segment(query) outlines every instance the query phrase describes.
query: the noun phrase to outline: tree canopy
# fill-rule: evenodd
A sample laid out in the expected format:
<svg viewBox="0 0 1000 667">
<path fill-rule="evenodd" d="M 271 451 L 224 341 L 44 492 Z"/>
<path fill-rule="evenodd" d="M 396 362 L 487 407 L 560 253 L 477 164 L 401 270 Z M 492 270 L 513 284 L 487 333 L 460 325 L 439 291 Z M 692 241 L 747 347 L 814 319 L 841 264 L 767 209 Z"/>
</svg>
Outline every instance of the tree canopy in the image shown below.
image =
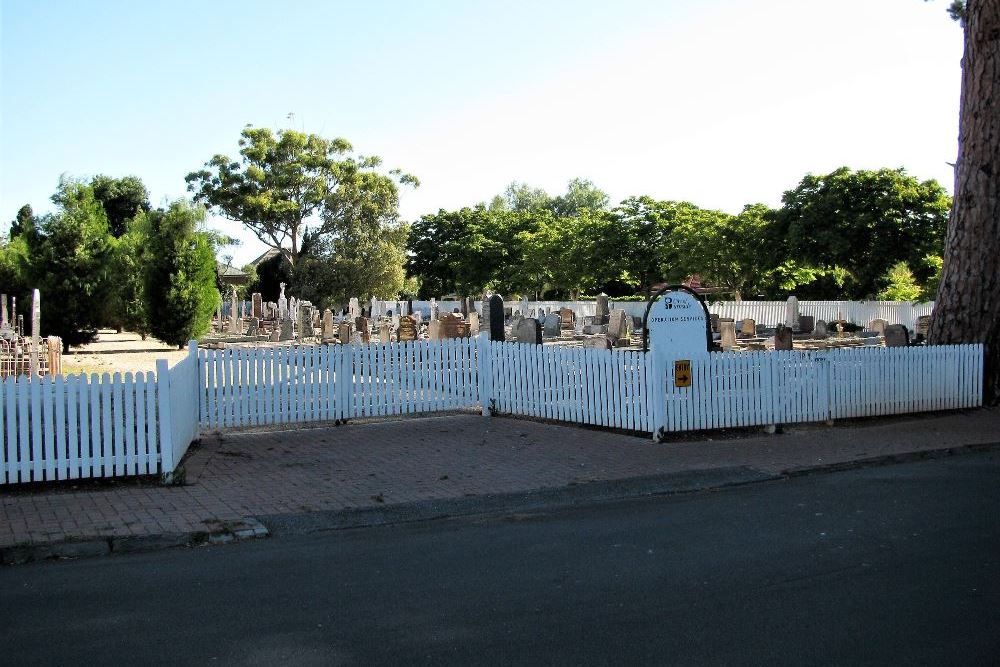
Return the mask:
<svg viewBox="0 0 1000 667">
<path fill-rule="evenodd" d="M 228 218 L 242 223 L 270 248 L 289 248 L 289 262 L 294 266 L 300 255 L 300 242 L 310 220 L 316 224 L 315 234 L 322 235 L 342 225 L 359 224 L 373 228 L 383 224 L 394 224 L 398 217 L 398 184 L 419 185 L 417 178 L 394 169 L 382 174 L 380 157 L 352 155 L 353 146 L 344 138 L 329 139 L 292 130 L 280 130 L 275 134 L 270 129 L 247 126 L 241 133 L 238 161 L 219 154 L 210 159 L 202 170 L 187 174 L 186 181 L 195 199 Z"/>
</svg>

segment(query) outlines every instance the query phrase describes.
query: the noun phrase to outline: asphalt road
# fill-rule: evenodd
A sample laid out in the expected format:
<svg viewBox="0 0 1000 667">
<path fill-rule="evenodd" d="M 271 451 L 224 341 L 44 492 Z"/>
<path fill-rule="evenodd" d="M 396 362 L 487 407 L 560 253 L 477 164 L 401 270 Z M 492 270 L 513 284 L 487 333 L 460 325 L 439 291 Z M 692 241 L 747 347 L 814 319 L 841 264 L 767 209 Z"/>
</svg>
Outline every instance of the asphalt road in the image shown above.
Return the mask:
<svg viewBox="0 0 1000 667">
<path fill-rule="evenodd" d="M 995 452 L 747 485 L 714 492 L 598 504 L 584 508 L 490 518 L 446 520 L 387 527 L 291 535 L 233 545 L 11 567 L 0 570 L 0 661 L 4 664 L 507 664 L 995 664 L 1000 654 L 1000 453 Z"/>
</svg>

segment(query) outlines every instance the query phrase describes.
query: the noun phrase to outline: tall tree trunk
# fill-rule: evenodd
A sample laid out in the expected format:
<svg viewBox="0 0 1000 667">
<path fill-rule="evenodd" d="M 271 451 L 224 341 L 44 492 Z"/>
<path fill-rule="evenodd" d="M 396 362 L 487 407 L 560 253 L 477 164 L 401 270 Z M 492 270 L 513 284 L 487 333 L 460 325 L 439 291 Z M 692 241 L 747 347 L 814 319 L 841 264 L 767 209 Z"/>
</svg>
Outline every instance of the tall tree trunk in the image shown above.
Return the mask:
<svg viewBox="0 0 1000 667">
<path fill-rule="evenodd" d="M 931 344 L 984 343 L 985 349 L 984 398 L 988 404 L 1000 402 L 1000 106 L 1000 3 L 995 0 L 967 0 L 966 9 L 958 158 L 955 173 L 955 196 L 947 232 L 943 271 L 929 334 Z"/>
</svg>

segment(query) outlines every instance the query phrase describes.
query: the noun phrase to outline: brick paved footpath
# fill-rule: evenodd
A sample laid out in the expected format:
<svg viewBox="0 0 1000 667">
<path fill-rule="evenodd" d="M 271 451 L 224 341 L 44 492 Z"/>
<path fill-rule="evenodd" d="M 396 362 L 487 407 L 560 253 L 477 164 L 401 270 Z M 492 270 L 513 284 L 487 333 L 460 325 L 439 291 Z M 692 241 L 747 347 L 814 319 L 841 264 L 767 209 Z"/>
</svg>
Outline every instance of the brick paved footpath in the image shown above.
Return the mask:
<svg viewBox="0 0 1000 667">
<path fill-rule="evenodd" d="M 597 430 L 467 414 L 405 419 L 387 422 L 263 432 L 234 432 L 205 435 L 186 460 L 187 484 L 182 486 L 119 484 L 109 488 L 92 485 L 46 487 L 41 490 L 0 489 L 0 547 L 91 539 L 186 533 L 210 530 L 213 526 L 247 517 L 386 506 L 420 500 L 446 499 L 564 487 L 588 482 L 740 466 L 774 474 L 865 459 L 1000 441 L 1000 409 L 979 410 L 795 427 L 776 435 L 752 434 L 720 440 L 707 433 L 701 439 L 654 444 L 649 439 Z"/>
</svg>

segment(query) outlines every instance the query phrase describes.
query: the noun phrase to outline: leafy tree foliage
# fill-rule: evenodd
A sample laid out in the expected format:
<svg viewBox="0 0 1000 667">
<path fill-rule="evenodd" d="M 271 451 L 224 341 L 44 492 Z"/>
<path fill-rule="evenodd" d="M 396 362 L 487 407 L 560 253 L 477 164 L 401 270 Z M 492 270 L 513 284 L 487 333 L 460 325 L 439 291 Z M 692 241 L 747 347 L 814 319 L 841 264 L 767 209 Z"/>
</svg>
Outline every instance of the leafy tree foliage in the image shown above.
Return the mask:
<svg viewBox="0 0 1000 667">
<path fill-rule="evenodd" d="M 151 258 L 148 245 L 150 237 L 149 229 L 150 217 L 143 212 L 127 221 L 126 231 L 114 243 L 112 256 L 114 283 L 109 302 L 109 315 L 106 323 L 138 334 L 144 339 L 151 333 L 150 323 L 150 310 L 145 291 L 146 277 L 146 270 Z"/>
<path fill-rule="evenodd" d="M 106 311 L 105 305 L 111 294 L 115 277 L 111 269 L 113 249 L 103 206 L 94 198 L 91 188 L 84 184 L 64 180 L 53 199 L 61 208 L 58 213 L 41 217 L 34 228 L 25 233 L 28 284 L 42 290 L 42 321 L 45 332 L 62 337 L 64 348 L 92 341 Z"/>
<path fill-rule="evenodd" d="M 12 221 L 8 238 L 13 239 L 21 235 L 26 231 L 34 227 L 34 216 L 32 207 L 26 204 L 18 210 L 14 221 Z"/>
<path fill-rule="evenodd" d="M 919 266 L 924 256 L 941 251 L 951 200 L 936 181 L 920 182 L 904 173 L 904 169 L 883 169 L 876 171 L 852 171 L 845 167 L 823 176 L 806 175 L 796 188 L 783 194 L 783 206 L 777 217 L 778 231 L 785 240 L 784 255 L 827 270 L 839 268 L 846 272 L 846 291 L 859 298 L 871 298 L 885 286 L 886 269 L 904 261 L 910 266 Z"/>
<path fill-rule="evenodd" d="M 290 264 L 294 266 L 300 255 L 300 241 L 310 220 L 320 219 L 316 233 L 322 235 L 341 226 L 358 224 L 374 229 L 383 224 L 395 224 L 398 216 L 398 184 L 418 185 L 417 178 L 393 169 L 386 174 L 380 173 L 381 159 L 376 156 L 353 156 L 351 144 L 343 138 L 329 139 L 285 129 L 275 134 L 268 129 L 247 126 L 243 131 L 239 142 L 241 158 L 235 161 L 224 155 L 216 155 L 205 164 L 206 169 L 188 174 L 186 180 L 196 199 L 228 218 L 241 222 L 269 247 L 278 248 L 288 245 Z"/>
<path fill-rule="evenodd" d="M 886 285 L 876 297 L 881 300 L 902 301 L 914 301 L 920 297 L 922 290 L 915 280 L 913 273 L 905 262 L 899 262 L 892 267 L 887 274 L 884 281 Z"/>
<path fill-rule="evenodd" d="M 182 346 L 189 340 L 201 336 L 209 329 L 213 313 L 222 299 L 215 285 L 216 273 L 215 255 L 210 235 L 198 230 L 205 217 L 204 210 L 181 201 L 172 203 L 167 210 L 155 210 L 145 215 L 148 232 L 148 259 L 146 266 L 144 286 L 145 300 L 149 315 L 149 327 L 152 334 L 168 344 Z"/>
<path fill-rule="evenodd" d="M 129 221 L 140 212 L 148 212 L 150 208 L 148 191 L 140 179 L 135 176 L 127 176 L 116 179 L 101 174 L 93 178 L 90 183 L 94 196 L 102 205 L 105 211 L 108 221 L 110 233 L 117 238 L 126 233 Z"/>
</svg>

